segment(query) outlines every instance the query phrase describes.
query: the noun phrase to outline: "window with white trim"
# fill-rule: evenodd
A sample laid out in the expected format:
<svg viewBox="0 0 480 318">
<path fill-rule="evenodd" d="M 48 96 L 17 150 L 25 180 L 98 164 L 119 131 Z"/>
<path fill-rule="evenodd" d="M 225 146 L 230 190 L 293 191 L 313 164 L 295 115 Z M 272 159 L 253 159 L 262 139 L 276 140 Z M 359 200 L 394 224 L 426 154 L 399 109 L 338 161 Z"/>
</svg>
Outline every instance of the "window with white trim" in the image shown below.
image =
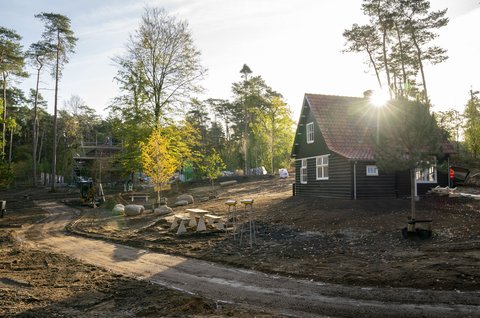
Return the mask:
<svg viewBox="0 0 480 318">
<path fill-rule="evenodd" d="M 300 181 L 302 184 L 306 184 L 308 179 L 307 176 L 307 159 L 301 159 L 300 176 Z"/>
<path fill-rule="evenodd" d="M 328 159 L 329 155 L 322 155 L 324 156 L 320 156 L 316 157 L 316 179 L 319 180 L 327 180 L 328 178 Z"/>
<path fill-rule="evenodd" d="M 378 171 L 378 167 L 375 165 L 367 165 L 366 168 L 366 176 L 377 176 L 379 175 Z"/>
<path fill-rule="evenodd" d="M 314 126 L 313 122 L 309 122 L 311 123 L 307 123 L 306 128 L 306 133 L 307 143 L 313 143 L 314 141 Z"/>
<path fill-rule="evenodd" d="M 416 168 L 415 171 L 415 178 L 418 183 L 436 183 L 437 181 L 437 177 L 436 160 L 434 157 L 432 160 L 428 161 L 425 162 L 426 166 L 423 168 Z"/>
</svg>

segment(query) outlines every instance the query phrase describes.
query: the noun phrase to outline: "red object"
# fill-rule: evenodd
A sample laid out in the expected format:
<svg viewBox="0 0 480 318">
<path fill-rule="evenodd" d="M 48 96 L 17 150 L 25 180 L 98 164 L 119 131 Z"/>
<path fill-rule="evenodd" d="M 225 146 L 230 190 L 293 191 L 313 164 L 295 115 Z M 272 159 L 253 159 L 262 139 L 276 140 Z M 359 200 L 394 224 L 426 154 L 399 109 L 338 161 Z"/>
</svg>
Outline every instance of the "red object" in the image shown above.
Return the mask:
<svg viewBox="0 0 480 318">
<path fill-rule="evenodd" d="M 450 168 L 449 173 L 450 179 L 454 179 L 454 169 L 452 168 Z"/>
</svg>

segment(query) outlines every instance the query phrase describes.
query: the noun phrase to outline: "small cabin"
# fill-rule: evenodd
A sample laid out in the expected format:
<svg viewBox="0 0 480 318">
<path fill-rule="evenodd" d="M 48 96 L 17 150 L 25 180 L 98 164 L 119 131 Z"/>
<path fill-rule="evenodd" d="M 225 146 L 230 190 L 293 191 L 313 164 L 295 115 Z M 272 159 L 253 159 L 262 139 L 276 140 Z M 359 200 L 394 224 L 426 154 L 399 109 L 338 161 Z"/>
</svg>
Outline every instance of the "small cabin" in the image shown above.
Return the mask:
<svg viewBox="0 0 480 318">
<path fill-rule="evenodd" d="M 399 171 L 392 173 L 385 173 L 378 169 L 375 160 L 373 134 L 375 127 L 375 121 L 365 120 L 365 116 L 372 107 L 367 97 L 353 97 L 313 94 L 305 94 L 291 154 L 295 161 L 295 195 L 306 196 L 351 199 L 390 198 L 410 196 L 410 180 L 409 171 Z M 416 174 L 417 194 L 423 194 L 433 187 L 448 185 L 448 175 L 437 171 L 436 160 L 432 160 L 432 164 L 427 168 L 418 170 Z M 438 160 L 448 159 L 449 155 L 454 152 L 450 143 L 443 146 L 444 157 Z"/>
</svg>

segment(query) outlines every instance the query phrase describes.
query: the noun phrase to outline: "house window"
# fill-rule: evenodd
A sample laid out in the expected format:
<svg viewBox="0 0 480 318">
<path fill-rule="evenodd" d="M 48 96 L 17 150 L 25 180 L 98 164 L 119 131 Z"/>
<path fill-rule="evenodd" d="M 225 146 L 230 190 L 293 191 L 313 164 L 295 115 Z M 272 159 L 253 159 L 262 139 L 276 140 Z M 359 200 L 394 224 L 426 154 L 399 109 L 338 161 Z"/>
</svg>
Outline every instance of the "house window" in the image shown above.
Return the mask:
<svg viewBox="0 0 480 318">
<path fill-rule="evenodd" d="M 327 180 L 328 178 L 328 156 L 330 155 L 325 155 L 317 157 L 316 158 L 316 179 L 319 180 Z"/>
<path fill-rule="evenodd" d="M 306 125 L 306 131 L 307 143 L 313 143 L 314 141 L 314 127 L 313 122 L 311 122 Z"/>
<path fill-rule="evenodd" d="M 378 171 L 378 167 L 375 165 L 367 165 L 366 168 L 366 175 L 369 176 L 377 176 L 379 175 Z"/>
<path fill-rule="evenodd" d="M 415 171 L 415 177 L 417 182 L 420 183 L 436 183 L 437 181 L 437 176 L 436 161 L 434 157 L 430 162 L 426 161 L 426 167 L 422 168 L 417 168 Z"/>
<path fill-rule="evenodd" d="M 308 179 L 307 176 L 307 159 L 301 159 L 300 176 L 300 181 L 302 184 L 306 184 Z"/>
</svg>

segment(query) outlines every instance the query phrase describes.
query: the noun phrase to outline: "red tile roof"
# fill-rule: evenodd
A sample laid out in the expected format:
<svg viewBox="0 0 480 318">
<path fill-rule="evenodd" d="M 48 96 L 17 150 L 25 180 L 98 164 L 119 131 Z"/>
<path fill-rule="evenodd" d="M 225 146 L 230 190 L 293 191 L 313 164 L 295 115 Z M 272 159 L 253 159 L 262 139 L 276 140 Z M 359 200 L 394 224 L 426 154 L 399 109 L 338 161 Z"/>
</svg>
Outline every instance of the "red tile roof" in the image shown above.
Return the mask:
<svg viewBox="0 0 480 318">
<path fill-rule="evenodd" d="M 372 138 L 373 134 L 371 120 L 372 110 L 364 98 L 314 94 L 306 94 L 305 97 L 316 120 L 328 148 L 334 152 L 349 159 L 358 160 L 374 160 L 374 147 Z"/>
<path fill-rule="evenodd" d="M 330 150 L 342 156 L 352 160 L 374 160 L 374 138 L 377 127 L 376 110 L 365 98 L 328 95 L 314 94 L 306 94 L 305 96 L 327 146 Z M 448 142 L 442 143 L 442 150 L 446 154 L 455 152 L 452 145 Z"/>
</svg>

